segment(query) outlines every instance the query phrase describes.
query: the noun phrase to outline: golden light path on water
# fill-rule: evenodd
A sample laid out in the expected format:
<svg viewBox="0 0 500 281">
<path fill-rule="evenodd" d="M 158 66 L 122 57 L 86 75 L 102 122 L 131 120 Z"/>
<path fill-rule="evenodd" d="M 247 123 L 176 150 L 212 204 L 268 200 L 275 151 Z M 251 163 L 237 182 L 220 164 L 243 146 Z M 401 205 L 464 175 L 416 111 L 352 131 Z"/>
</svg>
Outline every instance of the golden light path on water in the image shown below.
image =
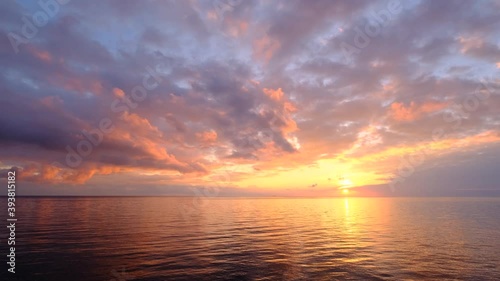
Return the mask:
<svg viewBox="0 0 500 281">
<path fill-rule="evenodd" d="M 500 249 L 495 233 L 500 230 L 497 215 L 500 211 L 500 198 L 360 198 L 347 196 L 343 198 L 215 198 L 209 199 L 184 197 L 104 198 L 64 198 L 22 199 L 20 213 L 23 217 L 19 222 L 21 250 L 19 256 L 30 269 L 44 275 L 40 280 L 66 280 L 57 277 L 57 271 L 45 271 L 55 262 L 69 272 L 77 272 L 83 261 L 90 269 L 71 278 L 75 281 L 88 280 L 109 280 L 113 270 L 127 272 L 127 279 L 156 280 L 322 280 L 326 278 L 364 280 L 432 280 L 455 279 L 482 280 L 481 276 L 499 277 Z M 55 258 L 47 251 L 59 253 Z"/>
</svg>

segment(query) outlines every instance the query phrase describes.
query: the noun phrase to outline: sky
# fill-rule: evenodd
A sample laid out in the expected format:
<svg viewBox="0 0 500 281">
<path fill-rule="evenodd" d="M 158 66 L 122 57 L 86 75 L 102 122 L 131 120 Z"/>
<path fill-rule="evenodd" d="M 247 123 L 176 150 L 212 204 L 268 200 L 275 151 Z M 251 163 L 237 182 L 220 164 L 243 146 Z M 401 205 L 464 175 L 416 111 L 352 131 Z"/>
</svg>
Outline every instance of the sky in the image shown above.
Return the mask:
<svg viewBox="0 0 500 281">
<path fill-rule="evenodd" d="M 141 1 L 117 0 L 95 1 L 42 0 L 38 1 L 0 1 L 0 167 L 3 183 L 8 170 L 16 170 L 18 195 L 176 195 L 209 196 L 500 196 L 500 1 L 332 1 L 328 0 L 302 1 L 239 0 Z"/>
</svg>

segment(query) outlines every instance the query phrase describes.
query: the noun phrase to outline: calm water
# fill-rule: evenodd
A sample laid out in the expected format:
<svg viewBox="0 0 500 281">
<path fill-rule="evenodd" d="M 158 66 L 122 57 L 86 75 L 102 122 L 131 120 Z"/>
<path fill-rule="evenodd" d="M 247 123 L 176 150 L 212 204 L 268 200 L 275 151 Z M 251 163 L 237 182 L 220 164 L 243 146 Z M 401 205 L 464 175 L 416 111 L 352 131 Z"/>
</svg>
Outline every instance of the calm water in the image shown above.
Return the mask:
<svg viewBox="0 0 500 281">
<path fill-rule="evenodd" d="M 428 199 L 396 198 L 280 199 L 223 199 L 199 200 L 191 198 L 137 198 L 114 197 L 110 198 L 18 198 L 17 251 L 16 277 L 7 280 L 112 280 L 116 281 L 135 280 L 500 280 L 500 198 L 440 198 Z M 6 240 L 2 239 L 2 256 L 5 251 Z M 6 266 L 1 276 L 6 276 Z"/>
</svg>

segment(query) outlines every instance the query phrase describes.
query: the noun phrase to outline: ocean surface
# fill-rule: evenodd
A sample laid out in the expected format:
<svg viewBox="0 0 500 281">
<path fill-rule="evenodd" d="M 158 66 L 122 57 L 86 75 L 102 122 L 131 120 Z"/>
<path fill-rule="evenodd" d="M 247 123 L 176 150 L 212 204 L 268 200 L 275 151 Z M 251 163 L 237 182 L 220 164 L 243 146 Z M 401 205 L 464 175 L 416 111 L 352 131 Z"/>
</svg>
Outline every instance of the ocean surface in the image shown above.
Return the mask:
<svg viewBox="0 0 500 281">
<path fill-rule="evenodd" d="M 424 280 L 500 280 L 500 198 L 328 198 L 322 199 L 240 198 L 138 197 L 113 197 L 37 198 L 17 198 L 16 251 L 16 274 L 7 273 L 5 227 L 2 233 L 1 245 L 4 267 L 0 280 L 102 281 L 151 280 Z M 7 216 L 2 211 L 4 223 Z"/>
</svg>

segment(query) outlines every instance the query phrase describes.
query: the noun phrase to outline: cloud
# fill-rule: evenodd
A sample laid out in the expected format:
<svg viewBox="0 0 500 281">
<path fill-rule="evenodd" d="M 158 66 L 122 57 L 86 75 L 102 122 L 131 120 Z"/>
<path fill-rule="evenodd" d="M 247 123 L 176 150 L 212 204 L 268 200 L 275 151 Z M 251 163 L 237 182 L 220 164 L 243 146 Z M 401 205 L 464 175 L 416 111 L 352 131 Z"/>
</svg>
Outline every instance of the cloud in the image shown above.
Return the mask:
<svg viewBox="0 0 500 281">
<path fill-rule="evenodd" d="M 255 41 L 253 45 L 254 53 L 254 57 L 257 59 L 267 62 L 271 59 L 276 52 L 280 49 L 281 45 L 281 44 L 278 40 L 270 38 L 269 36 L 265 36 L 263 37 L 255 40 Z"/>
<path fill-rule="evenodd" d="M 211 130 L 212 131 L 206 131 L 199 133 L 196 134 L 200 141 L 204 142 L 205 143 L 212 143 L 216 142 L 217 138 L 217 134 L 215 131 Z"/>
<path fill-rule="evenodd" d="M 398 170 L 397 159 L 423 146 L 437 148 L 429 159 L 459 159 L 459 148 L 477 152 L 466 155 L 476 163 L 494 163 L 484 154 L 497 143 L 500 106 L 498 73 L 500 57 L 497 6 L 489 1 L 475 3 L 431 1 L 401 2 L 402 11 L 386 22 L 379 22 L 389 4 L 383 1 L 244 1 L 222 13 L 207 1 L 161 2 L 113 1 L 90 5 L 70 2 L 15 53 L 7 36 L 11 32 L 22 33 L 22 15 L 31 14 L 39 6 L 5 1 L 0 6 L 0 139 L 0 169 L 18 167 L 24 181 L 58 193 L 58 186 L 109 185 L 108 192 L 120 194 L 124 185 L 138 191 L 127 180 L 139 186 L 142 178 L 152 190 L 184 194 L 187 186 L 204 184 L 223 169 L 231 167 L 240 169 L 233 173 L 228 194 L 264 194 L 266 185 L 284 188 L 291 175 L 309 171 L 297 183 L 295 194 L 312 192 L 304 188 L 313 182 L 326 187 L 318 178 L 328 178 L 324 162 L 335 163 L 335 169 L 348 170 L 366 179 L 365 186 L 380 187 Z M 102 140 L 74 167 L 67 165 L 67 156 L 90 140 L 88 135 L 98 136 L 102 120 L 108 121 L 113 130 L 102 134 Z M 353 53 L 351 60 L 347 60 L 341 47 L 355 42 L 368 23 L 380 29 L 377 36 L 366 35 L 370 43 Z M 439 169 L 446 170 L 450 185 L 462 178 L 453 175 L 464 171 L 450 160 L 443 161 L 437 169 L 431 162 L 423 165 L 414 177 Z M 493 173 L 484 173 L 484 183 L 492 183 L 499 178 Z M 433 129 L 442 129 L 446 135 L 440 140 L 433 140 Z M 153 85 L 145 94 L 137 86 Z M 132 97 L 144 94 L 140 100 Z M 455 191 L 444 188 L 450 195 Z"/>
<path fill-rule="evenodd" d="M 435 112 L 445 108 L 448 105 L 445 103 L 433 102 L 429 102 L 422 104 L 418 106 L 412 101 L 409 106 L 406 106 L 402 103 L 395 102 L 391 104 L 390 110 L 390 114 L 393 119 L 397 121 L 413 121 L 418 118 L 423 114 Z"/>
</svg>

